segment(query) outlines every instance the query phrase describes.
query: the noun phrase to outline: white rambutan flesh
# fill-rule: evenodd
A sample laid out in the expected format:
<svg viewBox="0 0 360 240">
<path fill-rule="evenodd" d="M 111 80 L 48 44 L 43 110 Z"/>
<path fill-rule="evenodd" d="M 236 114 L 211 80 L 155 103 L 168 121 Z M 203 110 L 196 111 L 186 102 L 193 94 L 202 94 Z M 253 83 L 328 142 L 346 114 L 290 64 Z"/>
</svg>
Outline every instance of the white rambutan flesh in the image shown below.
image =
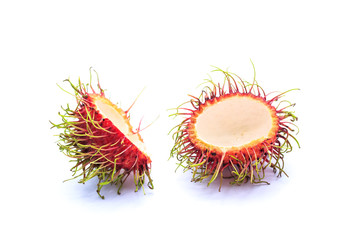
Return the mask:
<svg viewBox="0 0 360 240">
<path fill-rule="evenodd" d="M 140 134 L 136 132 L 133 132 L 128 118 L 125 112 L 111 103 L 106 99 L 100 96 L 96 95 L 92 98 L 94 98 L 94 103 L 96 107 L 99 112 L 103 117 L 108 119 L 114 124 L 116 128 L 120 130 L 130 142 L 136 146 L 141 152 L 146 153 L 146 148 L 144 143 L 140 136 Z"/>
<path fill-rule="evenodd" d="M 235 95 L 227 98 L 207 107 L 196 118 L 195 129 L 198 139 L 209 144 L 223 148 L 227 148 L 240 147 L 250 143 L 255 140 L 262 140 L 271 137 L 273 125 L 277 120 L 272 118 L 271 110 L 260 101 L 252 97 Z"/>
</svg>

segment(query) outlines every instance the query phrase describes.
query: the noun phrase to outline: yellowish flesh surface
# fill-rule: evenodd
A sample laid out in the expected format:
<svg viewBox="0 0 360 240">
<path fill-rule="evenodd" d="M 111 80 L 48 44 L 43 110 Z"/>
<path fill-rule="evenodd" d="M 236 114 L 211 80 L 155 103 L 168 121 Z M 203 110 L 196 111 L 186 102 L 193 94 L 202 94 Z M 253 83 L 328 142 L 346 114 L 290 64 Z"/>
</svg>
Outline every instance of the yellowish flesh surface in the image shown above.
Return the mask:
<svg viewBox="0 0 360 240">
<path fill-rule="evenodd" d="M 239 147 L 247 144 L 255 140 L 267 138 L 272 128 L 272 116 L 269 108 L 262 102 L 253 98 L 244 96 L 233 96 L 235 97 L 226 98 L 222 101 L 208 107 L 197 117 L 195 127 L 198 137 L 201 140 L 206 143 L 223 148 Z"/>
<path fill-rule="evenodd" d="M 145 145 L 140 139 L 138 134 L 134 134 L 131 130 L 129 125 L 125 118 L 112 106 L 106 103 L 99 98 L 95 100 L 95 104 L 100 112 L 104 117 L 109 119 L 130 141 L 141 151 L 145 154 L 146 147 L 145 149 Z"/>
</svg>

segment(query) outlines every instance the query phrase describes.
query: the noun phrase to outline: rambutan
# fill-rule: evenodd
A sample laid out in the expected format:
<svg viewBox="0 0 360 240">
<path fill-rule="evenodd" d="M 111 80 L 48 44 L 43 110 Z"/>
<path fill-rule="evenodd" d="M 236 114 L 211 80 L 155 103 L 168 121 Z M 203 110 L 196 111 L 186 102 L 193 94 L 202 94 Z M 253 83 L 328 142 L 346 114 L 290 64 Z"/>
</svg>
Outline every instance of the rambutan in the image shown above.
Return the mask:
<svg viewBox="0 0 360 240">
<path fill-rule="evenodd" d="M 294 89 L 270 96 L 275 93 L 268 94 L 260 87 L 255 79 L 255 67 L 254 71 L 254 81 L 250 83 L 242 80 L 238 75 L 217 68 L 213 71 L 220 72 L 225 76 L 222 84 L 216 83 L 212 80 L 207 80 L 199 97 L 190 96 L 190 100 L 175 108 L 176 112 L 170 115 L 174 117 L 183 116 L 181 123 L 174 127 L 170 132 L 175 143 L 169 157 L 176 157 L 179 162 L 178 165 L 184 167 L 184 171 L 190 170 L 193 172 L 192 181 L 198 182 L 211 176 L 208 186 L 220 175 L 220 190 L 223 178 L 233 178 L 232 184 L 241 184 L 248 181 L 252 183 L 269 183 L 264 180 L 267 166 L 272 168 L 274 173 L 278 172 L 278 176 L 287 175 L 284 171 L 284 153 L 292 151 L 291 138 L 300 147 L 299 143 L 291 132 L 298 128 L 294 123 L 298 119 L 289 108 L 296 105 L 282 99 L 275 105 L 277 101 L 290 91 L 299 89 Z"/>
<path fill-rule="evenodd" d="M 145 151 L 145 146 L 140 135 L 140 126 L 134 131 L 130 123 L 129 111 L 133 105 L 125 111 L 118 107 L 105 97 L 104 90 L 100 87 L 99 80 L 97 86 L 100 93 L 96 93 L 91 84 L 83 84 L 80 79 L 77 86 L 72 83 L 68 79 L 63 81 L 69 82 L 73 89 L 77 104 L 74 110 L 70 109 L 69 103 L 66 108 L 62 107 L 63 113 L 59 113 L 62 119 L 62 123 L 58 124 L 52 123 L 53 127 L 60 129 L 64 132 L 59 134 L 60 139 L 58 143 L 59 148 L 66 156 L 70 157 L 75 164 L 71 169 L 74 178 L 83 177 L 78 183 L 83 183 L 97 176 L 99 181 L 97 185 L 97 192 L 101 198 L 105 197 L 99 193 L 103 186 L 110 184 L 118 186 L 117 194 L 120 194 L 120 190 L 128 176 L 133 172 L 136 191 L 144 185 L 146 175 L 148 178 L 148 184 L 149 188 L 153 188 L 152 180 L 150 176 L 151 162 L 150 158 Z M 90 70 L 90 79 L 91 77 L 91 68 Z M 89 94 L 89 86 L 91 91 Z"/>
</svg>

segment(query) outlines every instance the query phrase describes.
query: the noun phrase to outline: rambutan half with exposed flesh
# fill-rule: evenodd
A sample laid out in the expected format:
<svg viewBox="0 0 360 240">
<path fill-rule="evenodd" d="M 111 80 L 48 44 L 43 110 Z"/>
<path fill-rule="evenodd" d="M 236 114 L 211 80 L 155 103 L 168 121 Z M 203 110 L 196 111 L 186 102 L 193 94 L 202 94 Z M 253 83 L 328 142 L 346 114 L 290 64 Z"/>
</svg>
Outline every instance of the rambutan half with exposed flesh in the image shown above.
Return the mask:
<svg viewBox="0 0 360 240">
<path fill-rule="evenodd" d="M 129 111 L 132 106 L 126 111 L 118 107 L 105 97 L 104 91 L 98 83 L 99 93 L 96 93 L 91 84 L 84 85 L 80 80 L 77 87 L 68 80 L 75 93 L 77 104 L 75 109 L 71 110 L 68 104 L 63 113 L 59 113 L 62 119 L 62 123 L 51 125 L 64 131 L 59 135 L 60 139 L 58 143 L 60 150 L 66 155 L 72 158 L 71 162 L 75 162 L 75 166 L 71 168 L 74 178 L 81 177 L 80 183 L 84 183 L 90 179 L 97 176 L 99 180 L 97 187 L 97 192 L 101 198 L 105 198 L 100 193 L 101 188 L 109 183 L 118 186 L 118 194 L 128 176 L 133 172 L 136 191 L 144 185 L 146 175 L 148 178 L 148 184 L 149 188 L 153 188 L 152 180 L 150 176 L 151 161 L 149 156 L 145 153 L 145 146 L 139 133 L 140 126 L 134 131 L 129 121 Z M 88 90 L 90 85 L 91 93 Z"/>
<path fill-rule="evenodd" d="M 169 157 L 176 157 L 179 162 L 179 166 L 183 166 L 185 171 L 192 170 L 193 174 L 192 181 L 200 181 L 211 176 L 210 185 L 220 174 L 220 188 L 224 177 L 233 178 L 232 184 L 240 184 L 249 180 L 253 183 L 269 183 L 264 180 L 266 168 L 270 166 L 276 174 L 278 170 L 278 177 L 284 172 L 284 153 L 292 151 L 290 140 L 293 139 L 300 148 L 299 143 L 291 132 L 298 128 L 294 123 L 297 119 L 293 112 L 287 110 L 295 105 L 286 100 L 282 100 L 274 104 L 288 92 L 294 89 L 272 96 L 268 94 L 260 87 L 255 79 L 252 83 L 245 82 L 235 74 L 217 68 L 213 71 L 220 72 L 224 75 L 224 84 L 217 84 L 212 80 L 208 80 L 199 97 L 190 96 L 190 100 L 180 105 L 172 116 L 184 116 L 181 122 L 170 131 L 175 142 Z"/>
</svg>

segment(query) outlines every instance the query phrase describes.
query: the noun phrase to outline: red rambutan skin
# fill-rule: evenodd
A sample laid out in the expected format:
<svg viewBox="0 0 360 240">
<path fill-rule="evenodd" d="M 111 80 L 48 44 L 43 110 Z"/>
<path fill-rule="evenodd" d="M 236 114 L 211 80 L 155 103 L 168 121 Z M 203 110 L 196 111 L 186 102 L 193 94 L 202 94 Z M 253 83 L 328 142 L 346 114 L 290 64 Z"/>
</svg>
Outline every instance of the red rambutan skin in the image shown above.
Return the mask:
<svg viewBox="0 0 360 240">
<path fill-rule="evenodd" d="M 240 184 L 249 180 L 252 183 L 269 183 L 263 180 L 265 176 L 265 170 L 269 165 L 274 171 L 279 170 L 279 177 L 284 171 L 284 153 L 292 150 L 290 138 L 294 139 L 300 148 L 297 139 L 290 132 L 295 130 L 289 126 L 296 126 L 293 122 L 297 120 L 293 113 L 285 109 L 295 106 L 287 101 L 288 105 L 284 107 L 280 107 L 282 100 L 276 108 L 273 103 L 278 101 L 287 91 L 270 98 L 254 79 L 254 83 L 247 83 L 235 74 L 231 74 L 220 69 L 215 69 L 224 74 L 225 80 L 223 84 L 216 84 L 211 80 L 209 80 L 210 86 L 205 86 L 199 98 L 190 95 L 191 100 L 181 105 L 176 109 L 176 113 L 169 116 L 185 116 L 184 120 L 172 130 L 175 144 L 171 152 L 170 157 L 175 157 L 180 161 L 179 166 L 183 166 L 185 171 L 189 169 L 193 170 L 193 181 L 200 181 L 212 175 L 209 185 L 220 173 L 222 179 L 224 170 L 229 170 L 230 175 L 234 178 L 233 184 Z M 272 128 L 267 138 L 254 140 L 248 144 L 224 149 L 207 143 L 203 141 L 197 136 L 197 132 L 195 126 L 198 116 L 207 108 L 221 101 L 235 96 L 240 97 L 246 97 L 260 102 L 267 107 L 271 114 L 272 122 Z M 186 103 L 191 105 L 188 107 L 183 107 Z"/>
<path fill-rule="evenodd" d="M 123 111 L 105 97 L 104 92 L 98 83 L 100 93 L 96 93 L 90 83 L 91 93 L 89 93 L 86 86 L 79 81 L 78 87 L 74 85 L 68 80 L 64 80 L 69 82 L 72 87 L 75 91 L 75 97 L 77 101 L 77 107 L 72 111 L 67 104 L 67 108 L 63 108 L 65 114 L 58 113 L 62 118 L 63 122 L 59 124 L 53 124 L 53 126 L 64 131 L 60 135 L 59 147 L 62 152 L 73 159 L 72 162 L 76 162 L 75 166 L 71 169 L 73 173 L 74 178 L 81 177 L 80 183 L 84 183 L 90 179 L 97 176 L 99 180 L 97 191 L 100 197 L 104 198 L 100 193 L 101 188 L 105 185 L 110 184 L 119 185 L 118 192 L 120 195 L 120 190 L 130 173 L 134 173 L 134 180 L 136 187 L 136 191 L 143 186 L 146 175 L 149 180 L 148 184 L 149 188 L 153 189 L 152 180 L 150 177 L 151 161 L 149 156 L 138 148 L 127 136 L 131 134 L 137 135 L 137 140 L 143 142 L 138 129 L 134 132 L 129 121 L 128 111 Z M 96 104 L 96 101 L 100 101 L 112 108 L 120 114 L 126 124 L 129 131 L 126 135 L 117 128 L 112 121 L 101 113 Z"/>
</svg>

